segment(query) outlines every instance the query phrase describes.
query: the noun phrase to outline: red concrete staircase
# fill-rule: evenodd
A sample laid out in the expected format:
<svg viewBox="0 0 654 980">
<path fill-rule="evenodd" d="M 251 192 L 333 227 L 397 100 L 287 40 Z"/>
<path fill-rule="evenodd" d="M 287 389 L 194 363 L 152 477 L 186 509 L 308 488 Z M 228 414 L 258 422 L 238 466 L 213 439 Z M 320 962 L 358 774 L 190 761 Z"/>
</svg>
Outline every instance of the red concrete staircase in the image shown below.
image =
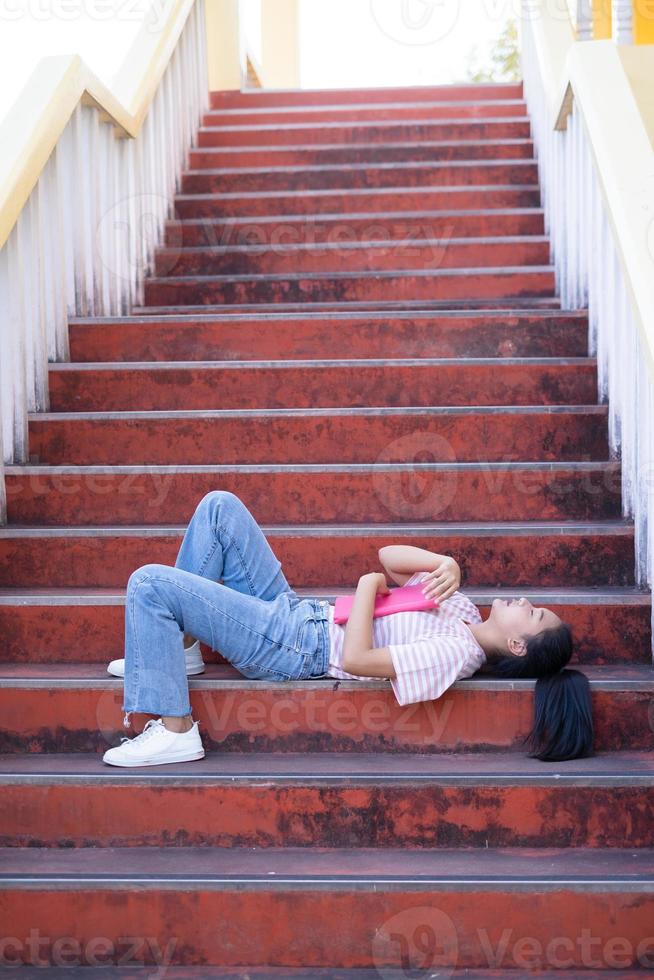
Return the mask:
<svg viewBox="0 0 654 980">
<path fill-rule="evenodd" d="M 71 362 L 50 365 L 51 411 L 30 416 L 30 465 L 8 467 L 9 525 L 0 530 L 0 811 L 3 935 L 17 938 L 6 956 L 34 966 L 111 963 L 104 977 L 126 977 L 134 964 L 166 965 L 168 976 L 361 980 L 405 976 L 483 978 L 568 975 L 630 977 L 654 966 L 654 779 L 650 596 L 634 586 L 634 529 L 621 513 L 620 462 L 609 458 L 606 406 L 597 404 L 596 362 L 588 356 L 586 311 L 561 311 L 540 202 L 538 171 L 521 84 L 376 91 L 214 93 L 145 290 L 145 303 L 127 316 L 70 321 Z M 171 563 L 199 497 L 216 487 L 238 492 L 260 523 L 298 592 L 332 599 L 378 565 L 377 548 L 400 541 L 456 555 L 463 568 L 465 589 L 484 610 L 494 595 L 528 594 L 569 620 L 578 638 L 574 664 L 587 673 L 593 690 L 597 756 L 551 765 L 528 759 L 520 742 L 532 723 L 533 681 L 503 682 L 481 673 L 431 703 L 399 708 L 386 682 L 297 682 L 280 686 L 245 680 L 206 648 L 207 672 L 189 683 L 207 754 L 201 762 L 128 770 L 105 766 L 100 754 L 122 736 L 122 682 L 105 673 L 108 660 L 122 655 L 124 589 L 131 570 L 149 561 Z M 30 931 L 43 939 L 35 962 Z"/>
</svg>

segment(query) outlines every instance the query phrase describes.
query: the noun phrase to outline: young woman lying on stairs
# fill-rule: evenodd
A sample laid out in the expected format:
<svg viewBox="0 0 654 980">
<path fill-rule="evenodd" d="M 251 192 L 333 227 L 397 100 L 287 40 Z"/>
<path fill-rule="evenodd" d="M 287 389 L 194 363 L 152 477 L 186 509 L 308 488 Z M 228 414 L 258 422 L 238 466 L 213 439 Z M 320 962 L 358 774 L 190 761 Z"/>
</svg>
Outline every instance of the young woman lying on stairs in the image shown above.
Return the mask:
<svg viewBox="0 0 654 980">
<path fill-rule="evenodd" d="M 346 627 L 333 622 L 334 607 L 326 601 L 299 597 L 291 588 L 259 525 L 241 499 L 229 491 L 208 492 L 200 501 L 186 531 L 174 566 L 147 563 L 132 573 L 128 582 L 125 612 L 125 659 L 111 661 L 108 672 L 124 678 L 124 726 L 133 712 L 156 714 L 138 735 L 103 753 L 105 763 L 128 767 L 196 760 L 205 753 L 189 700 L 187 675 L 204 671 L 199 641 L 220 652 L 244 677 L 272 681 L 329 677 L 352 679 L 389 679 L 399 705 L 437 698 L 458 679 L 470 677 L 483 666 L 503 678 L 536 678 L 534 725 L 526 740 L 533 757 L 549 761 L 592 755 L 591 697 L 587 677 L 579 671 L 564 669 L 572 654 L 572 631 L 552 610 L 534 606 L 525 598 L 495 599 L 485 622 L 475 604 L 459 590 L 461 569 L 453 558 L 410 546 L 387 546 L 378 553 L 388 576 L 399 586 L 423 582 L 426 594 L 436 601 L 432 610 L 393 613 L 372 618 L 376 594 L 389 592 L 384 573 L 371 572 L 360 577 L 354 603 Z"/>
</svg>

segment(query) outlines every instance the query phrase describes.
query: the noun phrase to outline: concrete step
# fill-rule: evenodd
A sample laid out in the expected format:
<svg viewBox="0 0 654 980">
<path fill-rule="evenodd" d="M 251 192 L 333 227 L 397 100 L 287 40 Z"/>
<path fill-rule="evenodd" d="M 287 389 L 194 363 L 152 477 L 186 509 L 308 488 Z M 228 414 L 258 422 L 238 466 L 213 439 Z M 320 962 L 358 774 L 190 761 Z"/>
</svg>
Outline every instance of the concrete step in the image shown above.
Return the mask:
<svg viewBox="0 0 654 980">
<path fill-rule="evenodd" d="M 8 520 L 25 524 L 121 524 L 183 521 L 192 511 L 197 500 L 218 486 L 255 501 L 264 521 L 284 516 L 286 522 L 376 522 L 411 520 L 471 521 L 597 521 L 621 518 L 621 470 L 619 462 L 453 463 L 421 462 L 423 453 L 430 455 L 428 440 L 416 447 L 414 437 L 408 437 L 420 462 L 380 462 L 356 464 L 206 464 L 77 466 L 9 466 L 5 468 Z"/>
<path fill-rule="evenodd" d="M 384 358 L 217 361 L 54 363 L 49 364 L 50 411 L 189 410 L 299 408 L 317 408 L 469 406 L 473 396 L 476 406 L 525 405 L 589 405 L 597 401 L 597 367 L 595 359 L 589 358 Z"/>
<path fill-rule="evenodd" d="M 526 297 L 554 298 L 555 274 L 552 266 L 440 269 L 399 271 L 311 273 L 282 275 L 154 277 L 144 280 L 144 305 L 168 306 L 220 304 L 231 305 L 248 304 L 362 302 L 417 300 L 429 301 L 446 300 L 449 307 L 452 301 L 489 300 L 522 300 Z"/>
<path fill-rule="evenodd" d="M 452 754 L 294 753 L 210 753 L 196 763 L 144 767 L 128 773 L 103 763 L 98 753 L 35 753 L 0 755 L 0 846 L 65 848 L 140 847 L 274 848 L 278 847 L 535 848 L 645 848 L 654 846 L 651 812 L 654 805 L 654 758 L 650 752 L 602 752 L 588 759 L 549 764 L 505 752 Z M 611 821 L 597 822 L 596 811 L 611 812 Z"/>
<path fill-rule="evenodd" d="M 407 141 L 467 141 L 513 139 L 531 139 L 531 122 L 524 112 L 518 115 L 505 115 L 501 118 L 485 118 L 477 119 L 456 114 L 448 118 L 418 117 L 385 120 L 317 122 L 313 121 L 288 123 L 283 126 L 267 123 L 255 123 L 236 125 L 231 121 L 224 124 L 205 124 L 198 129 L 198 147 L 227 146 L 296 145 L 371 144 Z"/>
<path fill-rule="evenodd" d="M 278 682 L 246 679 L 232 665 L 208 664 L 203 674 L 188 678 L 193 719 L 197 720 L 206 752 L 313 752 L 434 753 L 502 750 L 526 755 L 524 740 L 533 723 L 535 680 L 501 680 L 481 671 L 468 679 L 458 681 L 438 699 L 399 707 L 389 681 L 339 680 L 330 679 Z M 0 664 L 0 752 L 101 752 L 127 734 L 123 724 L 123 679 L 108 675 L 104 664 L 4 664 Z M 654 670 L 650 665 L 579 665 L 588 677 L 593 697 L 594 745 L 595 751 L 653 751 L 652 708 Z M 149 716 L 138 712 L 130 714 L 131 736 L 141 731 Z"/>
<path fill-rule="evenodd" d="M 329 463 L 335 460 L 345 463 L 404 462 L 412 458 L 424 462 L 597 461 L 609 459 L 607 405 L 582 406 L 511 407 L 290 409 L 189 411 L 32 413 L 29 417 L 30 462 L 49 465 L 148 464 L 173 464 L 183 458 L 186 464 Z"/>
<path fill-rule="evenodd" d="M 366 102 L 340 105 L 317 106 L 313 105 L 241 107 L 210 110 L 203 115 L 201 125 L 206 126 L 275 126 L 280 127 L 305 123 L 320 124 L 334 122 L 340 123 L 355 122 L 412 122 L 417 120 L 454 119 L 496 119 L 522 117 L 526 116 L 526 105 L 523 99 L 490 99 L 479 101 L 473 99 L 466 101 L 460 100 L 429 102 L 396 102 L 370 104 Z"/>
<path fill-rule="evenodd" d="M 376 968 L 371 970 L 365 969 L 330 968 L 248 967 L 182 966 L 178 967 L 165 966 L 165 980 L 380 980 L 380 971 Z M 135 967 L 103 965 L 103 980 L 160 980 L 163 961 L 156 952 L 151 966 L 139 962 Z M 454 980 L 524 980 L 524 967 L 517 970 L 497 969 L 457 969 L 448 967 L 440 970 L 441 977 Z M 619 969 L 601 970 L 583 970 L 584 980 L 642 980 L 642 971 L 623 970 Z M 61 980 L 62 966 L 42 967 L 21 966 L 21 980 Z M 97 966 L 75 965 L 75 980 L 94 980 L 97 975 Z M 561 980 L 561 968 L 556 970 L 539 971 L 538 980 Z M 131 953 L 120 952 L 109 946 L 111 954 L 118 953 L 117 962 L 130 962 Z M 433 956 L 427 953 L 427 962 L 433 963 Z M 424 954 L 415 961 L 425 963 Z M 91 952 L 89 961 L 94 961 L 96 953 Z M 84 950 L 80 943 L 80 957 Z"/>
<path fill-rule="evenodd" d="M 158 247 L 155 251 L 154 272 L 156 276 L 283 274 L 320 273 L 332 271 L 427 270 L 493 267 L 543 266 L 550 262 L 550 239 L 545 236 L 510 236 L 479 238 L 457 238 L 447 235 L 420 241 L 412 239 L 385 241 L 351 241 L 289 244 L 215 245 L 192 247 Z"/>
<path fill-rule="evenodd" d="M 490 99 L 521 99 L 523 95 L 522 81 L 516 82 L 466 82 L 453 85 L 425 85 L 383 86 L 379 88 L 315 88 L 223 90 L 215 89 L 209 93 L 211 109 L 255 108 L 264 106 L 339 105 L 388 103 L 393 102 L 453 102 L 457 100 L 468 102 Z"/>
<path fill-rule="evenodd" d="M 0 633 L 5 637 L 0 652 L 0 661 L 20 663 L 58 663 L 79 662 L 104 664 L 123 655 L 125 588 L 47 587 L 0 588 Z M 574 638 L 573 663 L 611 664 L 651 664 L 651 595 L 631 587 L 536 588 L 521 586 L 518 591 L 536 605 L 549 607 L 572 627 Z M 463 590 L 480 609 L 483 618 L 487 618 L 493 597 L 514 598 L 516 589 L 467 586 Z M 295 588 L 300 597 L 314 597 L 334 603 L 337 596 L 353 592 L 353 586 Z M 220 654 L 201 643 L 204 661 L 210 663 L 224 662 Z"/>
<path fill-rule="evenodd" d="M 189 151 L 189 165 L 191 170 L 212 169 L 218 167 L 304 166 L 322 164 L 368 164 L 372 163 L 469 159 L 535 158 L 533 140 L 524 139 L 439 140 L 408 140 L 380 143 L 367 143 L 296 144 L 243 147 L 205 147 Z"/>
<path fill-rule="evenodd" d="M 464 590 L 478 585 L 494 589 L 537 588 L 621 587 L 634 585 L 634 526 L 619 520 L 595 523 L 535 522 L 504 524 L 494 518 L 488 523 L 416 523 L 408 516 L 398 524 L 330 524 L 325 508 L 329 496 L 321 501 L 323 512 L 312 526 L 272 524 L 288 511 L 277 506 L 274 495 L 253 496 L 241 491 L 239 495 L 257 518 L 290 583 L 301 583 L 305 589 L 323 588 L 328 585 L 351 591 L 363 570 L 379 568 L 378 551 L 383 546 L 400 542 L 456 556 L 462 569 Z M 124 505 L 125 525 L 102 523 L 102 512 L 95 526 L 73 526 L 80 504 L 75 496 L 64 514 L 54 511 L 55 524 L 44 526 L 45 514 L 38 511 L 39 522 L 31 526 L 7 526 L 0 529 L 0 587 L 54 588 L 125 587 L 132 570 L 148 562 L 174 565 L 187 523 L 202 494 L 198 493 L 181 502 L 185 522 L 170 526 L 160 524 L 139 526 L 127 522 L 135 512 L 136 491 L 130 490 L 131 497 Z M 157 501 L 150 518 L 163 519 L 162 501 Z M 306 509 L 302 520 L 311 520 Z M 223 478 L 221 488 L 230 489 Z"/>
<path fill-rule="evenodd" d="M 446 186 L 532 185 L 538 183 L 538 166 L 534 160 L 515 159 L 499 161 L 451 161 L 426 163 L 394 162 L 383 165 L 342 165 L 285 167 L 235 168 L 187 170 L 182 174 L 181 187 L 182 194 L 270 191 L 302 191 L 326 189 L 360 189 Z"/>
<path fill-rule="evenodd" d="M 371 315 L 387 315 L 416 313 L 424 314 L 443 313 L 453 314 L 474 313 L 495 313 L 502 312 L 510 316 L 519 313 L 532 312 L 561 313 L 561 299 L 556 296 L 526 296 L 517 301 L 500 298 L 445 300 L 412 300 L 334 301 L 312 302 L 309 311 L 305 302 L 273 302 L 235 303 L 228 306 L 219 303 L 170 305 L 132 306 L 131 314 L 137 317 L 148 317 L 198 315 L 226 317 L 242 315 L 260 317 L 274 313 L 282 315 L 304 313 L 311 315 L 337 313 L 348 317 L 364 313 Z"/>
<path fill-rule="evenodd" d="M 423 187 L 351 188 L 345 190 L 267 191 L 245 193 L 239 189 L 233 193 L 179 194 L 175 196 L 174 214 L 177 219 L 278 216 L 330 214 L 343 221 L 345 215 L 374 214 L 388 212 L 437 212 L 493 210 L 540 207 L 540 190 L 536 182 L 520 187 L 513 185 L 477 187 L 456 186 L 452 187 L 427 186 Z"/>
<path fill-rule="evenodd" d="M 585 976 L 584 965 L 646 967 L 651 955 L 651 921 L 654 908 L 654 855 L 652 849 L 613 849 L 599 855 L 597 849 L 543 848 L 536 862 L 533 849 L 367 849 L 130 847 L 122 848 L 13 848 L 2 851 L 3 879 L 2 912 L 8 936 L 44 938 L 38 949 L 42 963 L 57 962 L 64 938 L 94 936 L 102 922 L 102 946 L 81 944 L 86 962 L 102 948 L 102 959 L 124 964 L 128 955 L 153 964 L 194 966 L 275 963 L 281 968 L 373 967 L 383 977 L 425 964 L 425 946 L 412 938 L 417 934 L 438 935 L 438 947 L 427 947 L 430 968 L 470 967 L 521 968 L 523 977 L 539 967 L 565 964 Z M 34 948 L 17 938 L 17 956 L 29 958 Z M 142 938 L 134 942 L 134 923 L 139 921 Z"/>
<path fill-rule="evenodd" d="M 210 105 L 211 109 L 253 108 L 286 106 L 348 104 L 403 103 L 469 101 L 519 99 L 523 97 L 522 81 L 505 83 L 469 83 L 454 85 L 368 88 L 308 89 L 287 89 L 238 91 L 234 90 L 213 90 L 210 94 Z"/>
<path fill-rule="evenodd" d="M 538 208 L 496 209 L 475 211 L 454 211 L 369 213 L 340 215 L 260 216 L 255 224 L 250 218 L 200 218 L 167 221 L 165 231 L 165 244 L 171 247 L 228 246 L 243 245 L 283 248 L 286 244 L 311 245 L 321 242 L 332 244 L 369 241 L 392 242 L 409 240 L 417 244 L 436 238 L 480 238 L 492 236 L 544 235 L 544 212 Z"/>
<path fill-rule="evenodd" d="M 70 356 L 73 362 L 207 360 L 217 355 L 223 360 L 274 359 L 283 354 L 284 358 L 328 358 L 336 350 L 344 358 L 384 356 L 389 357 L 580 357 L 588 355 L 588 316 L 586 311 L 517 311 L 498 312 L 490 311 L 375 313 L 302 313 L 234 314 L 228 313 L 169 314 L 114 317 L 74 318 L 69 319 Z"/>
</svg>

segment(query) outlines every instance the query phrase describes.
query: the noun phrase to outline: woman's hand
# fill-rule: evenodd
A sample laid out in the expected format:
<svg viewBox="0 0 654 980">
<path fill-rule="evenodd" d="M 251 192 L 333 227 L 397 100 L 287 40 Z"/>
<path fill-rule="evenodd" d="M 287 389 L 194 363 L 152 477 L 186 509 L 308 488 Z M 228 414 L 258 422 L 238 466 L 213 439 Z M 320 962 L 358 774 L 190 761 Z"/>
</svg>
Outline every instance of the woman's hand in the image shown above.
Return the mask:
<svg viewBox="0 0 654 980">
<path fill-rule="evenodd" d="M 449 556 L 443 559 L 440 563 L 421 583 L 423 593 L 430 598 L 437 599 L 440 603 L 452 595 L 459 589 L 461 582 L 461 571 L 457 562 Z"/>
<path fill-rule="evenodd" d="M 390 590 L 384 573 L 377 572 L 365 573 L 359 578 L 359 583 L 364 580 L 376 581 L 376 594 L 389 594 Z"/>
</svg>

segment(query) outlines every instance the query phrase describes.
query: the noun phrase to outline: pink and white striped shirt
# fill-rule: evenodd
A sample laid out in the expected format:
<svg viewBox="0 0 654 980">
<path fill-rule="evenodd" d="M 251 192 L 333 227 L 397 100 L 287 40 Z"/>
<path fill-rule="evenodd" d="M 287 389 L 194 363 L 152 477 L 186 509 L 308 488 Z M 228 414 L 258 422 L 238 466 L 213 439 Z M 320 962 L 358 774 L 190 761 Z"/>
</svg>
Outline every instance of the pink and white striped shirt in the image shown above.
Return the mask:
<svg viewBox="0 0 654 980">
<path fill-rule="evenodd" d="M 396 677 L 389 680 L 400 705 L 437 698 L 458 679 L 472 676 L 486 661 L 485 652 L 463 620 L 472 623 L 482 622 L 482 618 L 476 605 L 464 594 L 458 591 L 432 610 L 401 612 L 373 618 L 373 648 L 389 647 Z M 373 680 L 379 679 L 351 674 L 343 670 L 343 647 L 346 624 L 340 625 L 333 622 L 334 606 L 329 606 L 330 661 L 328 675 L 342 679 Z M 427 578 L 428 572 L 415 572 L 405 584 L 414 584 Z"/>
</svg>

